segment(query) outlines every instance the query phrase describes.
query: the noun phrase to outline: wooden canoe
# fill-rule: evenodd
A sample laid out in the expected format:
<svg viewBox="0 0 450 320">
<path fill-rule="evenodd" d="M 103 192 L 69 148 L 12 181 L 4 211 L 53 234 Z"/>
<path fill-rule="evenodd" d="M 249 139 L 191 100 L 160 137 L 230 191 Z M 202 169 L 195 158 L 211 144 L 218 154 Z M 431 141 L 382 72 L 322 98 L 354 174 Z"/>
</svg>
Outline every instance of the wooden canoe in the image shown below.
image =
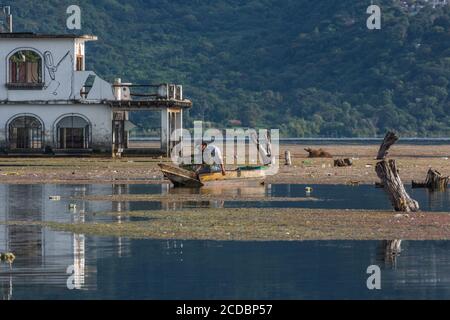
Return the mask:
<svg viewBox="0 0 450 320">
<path fill-rule="evenodd" d="M 253 167 L 240 167 L 234 170 L 227 170 L 224 176 L 221 172 L 207 173 L 203 173 L 198 176 L 194 172 L 170 165 L 164 164 L 159 164 L 160 167 L 165 177 L 171 181 L 175 186 L 196 187 L 201 187 L 205 185 L 210 185 L 225 182 L 240 182 L 252 180 L 260 180 L 265 178 L 268 167 L 263 166 Z"/>
</svg>

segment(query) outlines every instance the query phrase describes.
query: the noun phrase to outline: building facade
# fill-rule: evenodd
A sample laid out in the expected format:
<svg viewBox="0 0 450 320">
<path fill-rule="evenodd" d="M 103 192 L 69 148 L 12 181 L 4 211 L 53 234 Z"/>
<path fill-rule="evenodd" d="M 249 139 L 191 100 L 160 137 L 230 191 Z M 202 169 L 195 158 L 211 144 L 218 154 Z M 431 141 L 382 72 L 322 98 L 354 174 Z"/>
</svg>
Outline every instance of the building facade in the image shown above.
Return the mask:
<svg viewBox="0 0 450 320">
<path fill-rule="evenodd" d="M 170 144 L 168 140 L 172 131 L 182 127 L 182 110 L 191 106 L 191 101 L 182 99 L 181 87 L 168 84 L 156 86 L 158 94 L 134 100 L 131 91 L 134 85 L 118 81 L 113 84 L 107 82 L 93 72 L 85 70 L 85 47 L 87 42 L 96 40 L 96 36 L 56 35 L 45 35 L 29 33 L 0 33 L 0 152 L 8 154 L 48 153 L 57 154 L 77 153 L 122 151 L 127 148 L 128 111 L 151 110 L 161 112 L 161 153 L 169 153 Z M 172 85 L 175 92 L 171 95 Z M 181 92 L 176 93 L 178 87 Z"/>
</svg>

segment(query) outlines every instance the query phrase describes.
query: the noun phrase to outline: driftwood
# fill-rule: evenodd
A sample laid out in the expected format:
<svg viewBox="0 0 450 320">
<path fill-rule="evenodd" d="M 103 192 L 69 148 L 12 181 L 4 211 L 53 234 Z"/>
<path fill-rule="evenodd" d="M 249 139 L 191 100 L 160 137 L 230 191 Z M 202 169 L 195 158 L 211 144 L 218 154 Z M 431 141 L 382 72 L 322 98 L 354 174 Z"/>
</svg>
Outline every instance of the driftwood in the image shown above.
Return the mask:
<svg viewBox="0 0 450 320">
<path fill-rule="evenodd" d="M 344 158 L 346 159 L 338 159 L 334 160 L 334 167 L 341 167 L 352 166 L 353 162 L 352 159 L 348 158 Z"/>
<path fill-rule="evenodd" d="M 380 179 L 384 189 L 388 194 L 395 211 L 414 212 L 419 210 L 419 206 L 418 202 L 411 198 L 406 191 L 399 175 L 399 172 L 396 166 L 395 160 L 386 160 L 385 158 L 388 153 L 389 148 L 399 139 L 393 132 L 388 132 L 382 144 L 378 153 L 378 160 L 381 160 L 376 165 L 375 169 L 377 174 Z"/>
<path fill-rule="evenodd" d="M 377 159 L 378 160 L 382 160 L 386 158 L 387 157 L 389 148 L 398 140 L 398 138 L 394 132 L 388 132 L 385 137 L 382 143 L 378 152 Z"/>
<path fill-rule="evenodd" d="M 427 174 L 426 180 L 424 182 L 420 182 L 412 181 L 412 187 L 415 188 L 427 188 L 433 190 L 443 190 L 447 188 L 449 180 L 449 176 L 442 176 L 441 173 L 436 170 L 430 168 Z"/>
<path fill-rule="evenodd" d="M 331 158 L 333 157 L 330 153 L 325 151 L 322 149 L 317 149 L 305 148 L 304 150 L 308 152 L 309 154 L 308 158 Z"/>
</svg>

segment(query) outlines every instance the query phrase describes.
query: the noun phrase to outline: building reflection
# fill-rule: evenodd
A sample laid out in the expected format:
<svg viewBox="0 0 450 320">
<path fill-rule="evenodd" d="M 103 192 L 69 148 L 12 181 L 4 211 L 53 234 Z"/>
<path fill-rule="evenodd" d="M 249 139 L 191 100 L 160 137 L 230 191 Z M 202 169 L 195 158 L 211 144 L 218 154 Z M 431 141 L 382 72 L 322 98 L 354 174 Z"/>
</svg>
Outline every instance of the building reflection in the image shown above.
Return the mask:
<svg viewBox="0 0 450 320">
<path fill-rule="evenodd" d="M 183 262 L 183 253 L 184 245 L 182 240 L 166 240 L 166 245 L 164 249 L 165 254 L 169 256 L 176 257 L 176 261 Z"/>
<path fill-rule="evenodd" d="M 8 265 L 3 263 L 0 267 L 0 278 L 1 298 L 10 300 L 13 296 L 13 287 L 18 285 L 37 284 L 66 287 L 68 277 L 72 275 L 74 289 L 92 289 L 96 287 L 96 266 L 88 265 L 86 261 L 95 260 L 95 251 L 89 256 L 86 251 L 87 240 L 84 235 L 52 231 L 39 225 L 12 225 L 2 224 L 0 228 L 0 252 L 13 252 L 16 257 L 11 269 Z M 92 203 L 85 201 L 76 201 L 76 210 L 69 210 L 69 203 L 73 200 L 51 201 L 50 196 L 59 195 L 64 199 L 74 195 L 84 195 L 93 193 L 92 186 L 21 185 L 0 185 L 0 221 L 7 222 L 15 221 L 26 222 L 51 221 L 83 223 L 86 219 L 85 212 L 100 210 L 114 210 L 110 202 L 109 205 Z M 67 274 L 68 267 L 72 267 L 73 274 Z M 102 193 L 111 192 L 111 186 Z M 118 250 L 126 251 L 121 245 Z"/>
<path fill-rule="evenodd" d="M 73 254 L 74 260 L 74 285 L 75 289 L 81 289 L 85 286 L 86 269 L 85 250 L 86 246 L 85 239 L 84 235 L 73 234 L 73 246 L 74 250 Z"/>
</svg>

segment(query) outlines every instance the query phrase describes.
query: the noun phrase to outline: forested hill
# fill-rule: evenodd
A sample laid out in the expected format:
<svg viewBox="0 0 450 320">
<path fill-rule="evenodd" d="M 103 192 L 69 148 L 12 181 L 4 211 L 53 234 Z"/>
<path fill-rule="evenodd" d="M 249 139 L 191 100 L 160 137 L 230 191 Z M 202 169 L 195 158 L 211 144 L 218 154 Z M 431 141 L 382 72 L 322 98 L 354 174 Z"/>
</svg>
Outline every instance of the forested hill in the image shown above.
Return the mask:
<svg viewBox="0 0 450 320">
<path fill-rule="evenodd" d="M 101 39 L 88 45 L 88 67 L 109 81 L 120 75 L 124 81 L 136 82 L 175 82 L 184 84 L 185 94 L 195 102 L 187 120 L 202 119 L 221 127 L 242 121 L 242 126 L 280 128 L 284 136 L 335 137 L 370 136 L 381 135 L 388 129 L 394 129 L 406 136 L 433 136 L 450 134 L 450 6 L 436 7 L 427 5 L 420 10 L 408 10 L 396 0 L 373 1 L 382 8 L 382 30 L 367 30 L 366 23 L 370 1 L 350 0 L 329 1 L 295 0 L 104 0 L 88 1 L 78 0 L 82 13 L 83 33 L 93 33 Z M 1 2 L 11 5 L 15 20 L 15 31 L 57 32 L 65 34 L 65 8 L 75 2 L 55 0 L 45 1 L 16 0 Z"/>
</svg>

